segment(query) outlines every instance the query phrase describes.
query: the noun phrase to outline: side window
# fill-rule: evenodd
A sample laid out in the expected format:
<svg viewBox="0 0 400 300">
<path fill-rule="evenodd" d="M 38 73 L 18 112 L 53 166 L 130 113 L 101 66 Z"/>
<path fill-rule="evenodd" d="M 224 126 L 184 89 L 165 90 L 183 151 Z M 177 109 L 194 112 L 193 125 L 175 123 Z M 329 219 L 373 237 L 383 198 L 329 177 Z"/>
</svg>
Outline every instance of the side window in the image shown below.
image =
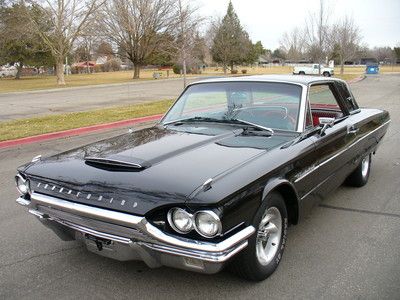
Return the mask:
<svg viewBox="0 0 400 300">
<path fill-rule="evenodd" d="M 354 97 L 349 90 L 346 84 L 342 82 L 337 82 L 337 85 L 340 93 L 343 99 L 344 104 L 349 112 L 356 110 L 359 108 L 356 102 L 355 101 Z"/>
<path fill-rule="evenodd" d="M 324 83 L 326 84 L 318 84 L 312 85 L 309 89 L 309 93 L 308 98 L 310 103 L 313 126 L 319 126 L 319 118 L 324 117 L 334 118 L 337 119 L 343 117 L 343 113 L 342 110 L 338 104 L 333 84 Z"/>
</svg>

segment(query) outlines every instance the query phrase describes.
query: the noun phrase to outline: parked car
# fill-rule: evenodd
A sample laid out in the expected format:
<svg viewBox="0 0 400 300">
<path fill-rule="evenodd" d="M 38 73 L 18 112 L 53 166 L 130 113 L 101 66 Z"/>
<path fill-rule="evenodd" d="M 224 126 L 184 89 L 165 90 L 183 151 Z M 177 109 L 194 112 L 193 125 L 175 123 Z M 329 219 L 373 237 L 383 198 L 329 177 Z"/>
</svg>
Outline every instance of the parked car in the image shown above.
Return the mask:
<svg viewBox="0 0 400 300">
<path fill-rule="evenodd" d="M 204 273 L 216 273 L 229 264 L 231 269 L 247 279 L 263 280 L 273 273 L 280 263 L 286 244 L 288 226 L 297 224 L 317 201 L 344 182 L 353 186 L 361 187 L 367 183 L 370 174 L 372 157 L 389 127 L 390 119 L 388 112 L 370 108 L 360 108 L 346 83 L 338 78 L 283 76 L 257 76 L 210 79 L 189 85 L 160 122 L 153 127 L 135 131 L 97 142 L 50 157 L 37 157 L 19 168 L 16 183 L 21 196 L 16 201 L 22 205 L 44 225 L 50 228 L 63 240 L 81 240 L 89 251 L 119 260 L 143 260 L 150 267 L 168 266 Z"/>
<path fill-rule="evenodd" d="M 13 67 L 0 67 L 0 78 L 7 77 L 15 77 L 17 73 L 17 68 Z"/>
<path fill-rule="evenodd" d="M 296 75 L 317 75 L 321 74 L 326 77 L 330 77 L 334 75 L 334 70 L 333 68 L 325 67 L 319 64 L 313 64 L 310 66 L 298 66 L 294 67 L 293 74 Z"/>
</svg>

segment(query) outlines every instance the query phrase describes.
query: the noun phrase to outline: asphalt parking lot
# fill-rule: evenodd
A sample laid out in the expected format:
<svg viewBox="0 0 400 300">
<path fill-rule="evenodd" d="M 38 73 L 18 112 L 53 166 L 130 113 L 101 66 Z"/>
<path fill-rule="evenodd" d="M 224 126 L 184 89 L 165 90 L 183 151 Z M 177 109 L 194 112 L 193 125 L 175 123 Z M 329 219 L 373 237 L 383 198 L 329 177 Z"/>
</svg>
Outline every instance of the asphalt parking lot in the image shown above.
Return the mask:
<svg viewBox="0 0 400 300">
<path fill-rule="evenodd" d="M 373 160 L 372 171 L 368 185 L 360 189 L 341 187 L 311 211 L 310 215 L 300 224 L 289 229 L 288 243 L 281 265 L 269 279 L 259 283 L 246 282 L 225 271 L 215 275 L 202 275 L 168 268 L 150 269 L 141 262 L 122 263 L 91 254 L 76 242 L 63 242 L 15 203 L 17 195 L 13 180 L 16 167 L 38 154 L 47 155 L 74 147 L 124 131 L 124 129 L 50 141 L 0 150 L 0 211 L 0 299 L 48 298 L 69 299 L 88 298 L 104 299 L 108 298 L 157 299 L 237 299 L 329 299 L 348 298 L 375 299 L 400 299 L 400 74 L 369 77 L 351 86 L 360 105 L 387 109 L 391 112 L 392 121 L 389 131 Z"/>
</svg>

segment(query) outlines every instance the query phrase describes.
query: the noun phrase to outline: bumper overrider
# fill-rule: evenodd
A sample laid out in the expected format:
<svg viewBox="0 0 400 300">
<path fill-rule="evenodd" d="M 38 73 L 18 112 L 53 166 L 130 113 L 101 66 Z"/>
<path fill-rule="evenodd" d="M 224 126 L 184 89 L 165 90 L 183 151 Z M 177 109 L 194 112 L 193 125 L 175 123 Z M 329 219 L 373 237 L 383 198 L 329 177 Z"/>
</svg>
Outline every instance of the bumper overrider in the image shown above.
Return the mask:
<svg viewBox="0 0 400 300">
<path fill-rule="evenodd" d="M 154 268 L 162 265 L 205 273 L 215 273 L 221 270 L 227 261 L 248 245 L 248 239 L 255 231 L 254 226 L 249 226 L 237 232 L 218 243 L 195 240 L 171 235 L 164 232 L 147 221 L 145 217 L 128 214 L 76 203 L 33 192 L 29 201 L 22 197 L 16 200 L 19 204 L 28 207 L 30 213 L 36 216 L 42 224 L 50 228 L 63 240 L 81 240 L 85 243 L 88 250 L 104 256 L 123 261 L 130 260 L 142 260 L 150 267 Z"/>
</svg>

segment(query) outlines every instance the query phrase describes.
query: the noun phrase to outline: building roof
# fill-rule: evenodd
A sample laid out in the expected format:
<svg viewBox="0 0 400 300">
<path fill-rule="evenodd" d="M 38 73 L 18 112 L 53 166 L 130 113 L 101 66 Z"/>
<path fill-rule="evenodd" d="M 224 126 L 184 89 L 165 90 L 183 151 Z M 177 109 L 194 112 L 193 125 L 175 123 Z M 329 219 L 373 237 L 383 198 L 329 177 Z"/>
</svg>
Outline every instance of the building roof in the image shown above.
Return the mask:
<svg viewBox="0 0 400 300">
<path fill-rule="evenodd" d="M 241 82 L 245 81 L 260 82 L 283 82 L 297 84 L 307 85 L 314 82 L 323 81 L 343 81 L 340 79 L 336 78 L 316 76 L 300 75 L 255 75 L 251 76 L 247 76 L 227 77 L 218 77 L 208 78 L 192 83 L 194 84 L 198 83 L 217 82 L 234 82 L 238 81 Z"/>
</svg>

